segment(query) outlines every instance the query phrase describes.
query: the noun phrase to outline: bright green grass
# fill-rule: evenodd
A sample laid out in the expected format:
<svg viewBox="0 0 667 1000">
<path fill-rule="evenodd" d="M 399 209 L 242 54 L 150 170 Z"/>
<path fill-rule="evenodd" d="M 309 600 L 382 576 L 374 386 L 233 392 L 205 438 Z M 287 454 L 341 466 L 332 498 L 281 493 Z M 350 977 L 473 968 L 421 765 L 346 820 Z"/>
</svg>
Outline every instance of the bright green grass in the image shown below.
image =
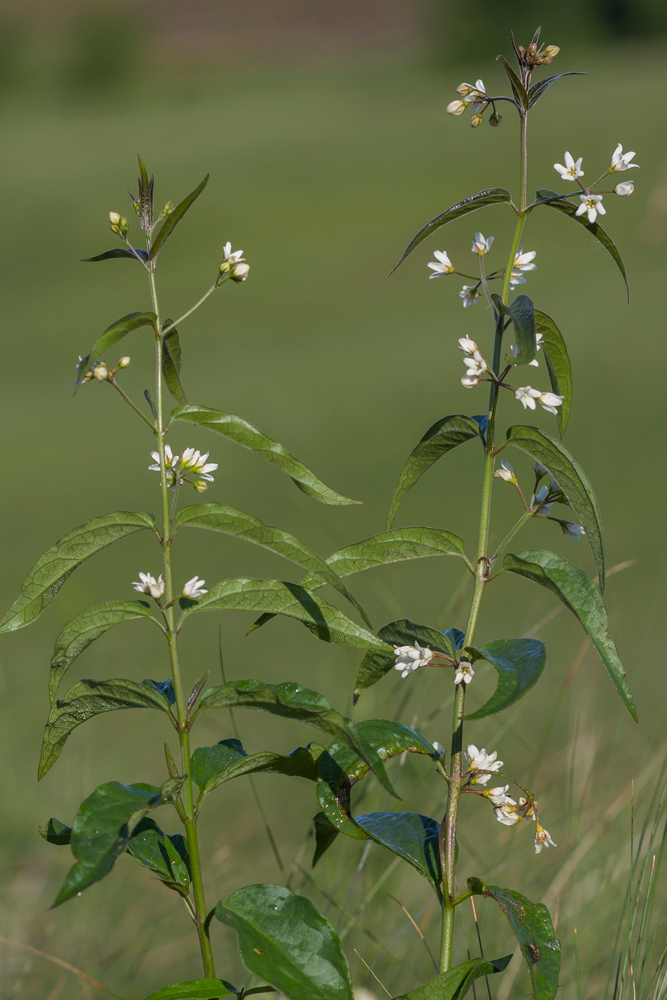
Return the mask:
<svg viewBox="0 0 667 1000">
<path fill-rule="evenodd" d="M 421 247 L 392 279 L 385 278 L 407 241 L 426 220 L 466 194 L 497 183 L 516 189 L 515 131 L 509 112 L 498 131 L 445 117 L 444 108 L 457 82 L 412 65 L 377 63 L 288 72 L 264 70 L 180 85 L 166 80 L 110 105 L 11 104 L 1 110 L 5 292 L 0 404 L 4 462 L 1 604 L 6 607 L 35 558 L 69 528 L 107 510 L 158 507 L 157 476 L 147 471 L 151 441 L 105 387 L 87 385 L 71 399 L 75 359 L 114 318 L 149 306 L 143 273 L 129 261 L 85 266 L 77 260 L 115 245 L 103 220 L 110 209 L 126 211 L 138 150 L 157 175 L 157 202 L 180 199 L 210 170 L 210 186 L 168 246 L 161 272 L 163 311 L 177 316 L 210 284 L 226 239 L 244 249 L 253 269 L 248 283 L 218 292 L 182 331 L 187 398 L 239 413 L 282 441 L 335 489 L 364 501 L 364 507 L 324 508 L 299 493 L 285 477 L 253 457 L 202 433 L 177 431 L 175 444 L 208 447 L 221 466 L 209 499 L 232 502 L 294 532 L 323 553 L 382 528 L 387 501 L 403 460 L 423 431 L 445 413 L 483 410 L 483 393 L 463 390 L 456 337 L 467 334 L 488 345 L 490 320 L 483 304 L 463 312 L 452 280 L 426 281 L 426 263 L 440 247 L 466 268 L 473 229 L 494 233 L 499 257 L 513 220 L 502 207 L 458 224 Z M 633 199 L 608 199 L 607 225 L 626 257 L 633 292 L 630 309 L 612 262 L 586 234 L 546 209 L 532 216 L 523 241 L 539 263 L 525 290 L 560 323 L 575 365 L 575 401 L 567 443 L 596 484 L 606 525 L 611 565 L 635 557 L 637 564 L 610 580 L 607 603 L 640 713 L 640 727 L 634 726 L 593 654 L 586 652 L 571 684 L 563 686 L 581 651 L 583 635 L 564 613 L 539 633 L 549 647 L 548 669 L 540 687 L 511 712 L 468 728 L 476 744 L 498 749 L 509 770 L 528 779 L 552 712 L 555 720 L 534 786 L 558 850 L 534 858 L 530 829 L 505 831 L 478 802 L 465 802 L 460 876 L 474 874 L 551 901 L 564 945 L 564 992 L 575 996 L 573 926 L 579 929 L 582 975 L 590 996 L 600 995 L 627 873 L 628 806 L 607 823 L 604 812 L 659 757 L 664 738 L 664 443 L 663 248 L 651 241 L 667 153 L 663 105 L 645 96 L 664 91 L 663 51 L 561 56 L 562 68 L 587 68 L 589 76 L 566 80 L 539 105 L 532 125 L 530 187 L 553 185 L 565 149 L 583 157 L 588 176 L 601 172 L 617 142 L 638 150 Z M 68 852 L 42 843 L 35 829 L 52 815 L 71 822 L 78 802 L 102 781 L 161 780 L 163 724 L 134 712 L 97 720 L 77 732 L 42 786 L 35 779 L 51 648 L 58 628 L 91 603 L 130 595 L 138 570 L 158 570 L 158 551 L 148 538 L 125 541 L 78 571 L 37 626 L 1 641 L 3 846 L 0 933 L 71 961 L 124 997 L 138 998 L 170 981 L 199 974 L 193 933 L 178 902 L 125 857 L 107 880 L 54 913 L 45 912 L 70 862 Z M 355 981 L 377 989 L 352 949 L 373 964 L 383 942 L 391 944 L 374 967 L 394 996 L 431 976 L 432 966 L 419 939 L 387 891 L 418 915 L 435 951 L 439 930 L 428 888 L 405 866 L 394 869 L 365 904 L 393 857 L 374 846 L 348 900 L 363 845 L 338 841 L 307 882 L 312 845 L 298 853 L 317 805 L 310 786 L 257 778 L 286 867 L 300 858 L 290 880 L 344 928 Z M 294 623 L 277 622 L 245 640 L 249 617 L 231 614 L 221 621 L 226 675 L 307 682 L 348 712 L 358 655 L 319 643 Z M 211 904 L 244 883 L 281 880 L 247 784 L 240 780 L 211 798 L 203 832 Z M 443 627 L 464 624 L 465 609 L 453 600 L 463 572 L 457 562 L 435 561 L 377 572 L 354 585 L 377 626 L 402 615 Z M 440 524 L 474 540 L 481 459 L 472 446 L 442 463 L 405 503 L 401 523 Z M 397 716 L 434 739 L 449 741 L 449 684 L 427 671 L 405 682 L 390 677 L 362 698 L 354 717 Z M 176 579 L 244 575 L 297 577 L 295 567 L 241 543 L 193 532 L 176 553 Z M 77 662 L 75 676 L 165 676 L 165 654 L 148 630 L 135 622 L 104 638 Z M 479 640 L 523 634 L 554 607 L 549 597 L 516 580 L 492 588 L 483 609 Z M 48 997 L 61 972 L 44 961 L 6 951 L 0 992 L 27 1000 Z M 248 749 L 289 750 L 317 734 L 248 713 L 237 718 Z M 218 617 L 192 620 L 183 641 L 186 678 L 217 671 Z M 406 809 L 442 814 L 442 793 L 428 764 L 409 760 L 397 781 Z M 139 332 L 122 349 L 134 358 L 123 383 L 137 400 L 151 380 L 150 338 Z M 526 528 L 520 547 L 551 546 L 592 571 L 588 548 L 564 540 L 555 526 Z M 214 931 L 220 975 L 242 983 L 243 972 L 228 930 Z M 481 904 L 486 954 L 503 955 L 513 947 L 504 924 Z M 197 740 L 211 744 L 232 734 L 227 715 L 204 717 Z M 500 538 L 516 509 L 510 490 L 498 484 L 495 537 Z M 562 873 L 588 833 L 592 843 L 567 880 Z M 500 419 L 507 424 L 523 419 L 519 406 L 508 399 Z M 382 808 L 383 795 L 369 783 L 363 808 Z M 66 1000 L 82 990 L 72 978 L 60 995 Z M 465 915 L 471 953 L 477 953 L 470 913 Z M 482 700 L 492 683 L 489 675 L 471 695 Z M 534 418 L 546 430 L 555 427 L 545 413 Z M 521 977 L 510 996 L 527 992 Z"/>
</svg>

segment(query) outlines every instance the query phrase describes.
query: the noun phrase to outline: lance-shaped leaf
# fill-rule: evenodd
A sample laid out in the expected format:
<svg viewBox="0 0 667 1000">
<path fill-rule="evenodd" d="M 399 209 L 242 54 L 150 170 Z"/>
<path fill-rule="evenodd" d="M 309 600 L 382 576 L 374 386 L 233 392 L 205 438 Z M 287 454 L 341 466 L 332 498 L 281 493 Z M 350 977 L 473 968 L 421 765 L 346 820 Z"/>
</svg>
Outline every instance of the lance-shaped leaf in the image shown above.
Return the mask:
<svg viewBox="0 0 667 1000">
<path fill-rule="evenodd" d="M 538 428 L 524 425 L 515 425 L 507 430 L 507 442 L 518 448 L 543 465 L 555 479 L 582 523 L 598 569 L 600 593 L 605 592 L 606 551 L 600 511 L 594 489 L 586 474 L 563 444 Z"/>
<path fill-rule="evenodd" d="M 201 425 L 224 436 L 238 444 L 254 452 L 291 477 L 297 486 L 308 495 L 324 503 L 335 505 L 347 505 L 359 503 L 332 491 L 323 483 L 302 463 L 292 455 L 279 443 L 270 438 L 251 424 L 241 418 L 225 412 L 197 405 L 189 405 L 175 409 L 172 414 L 172 419 Z"/>
<path fill-rule="evenodd" d="M 167 887 L 187 897 L 190 880 L 189 855 L 186 841 L 182 834 L 170 835 L 165 834 L 152 818 L 144 817 L 134 830 L 128 842 L 126 850 L 137 862 L 158 876 Z"/>
<path fill-rule="evenodd" d="M 496 640 L 479 647 L 466 647 L 473 660 L 484 659 L 491 663 L 498 672 L 499 676 L 497 689 L 491 698 L 475 712 L 465 716 L 466 719 L 480 719 L 504 710 L 520 699 L 539 679 L 546 663 L 546 647 L 541 641 L 534 639 L 521 638 L 517 639 Z"/>
<path fill-rule="evenodd" d="M 137 600 L 125 602 L 119 601 L 108 602 L 91 608 L 68 623 L 57 638 L 51 664 L 51 670 L 49 684 L 50 701 L 52 706 L 56 698 L 58 688 L 63 676 L 73 661 L 93 642 L 113 626 L 123 621 L 141 618 L 147 618 L 154 621 L 147 602 Z"/>
<path fill-rule="evenodd" d="M 500 315 L 507 317 L 512 321 L 516 342 L 517 353 L 512 360 L 512 364 L 516 366 L 524 366 L 530 363 L 537 355 L 536 334 L 536 323 L 534 307 L 531 299 L 525 295 L 519 295 L 508 305 L 504 304 L 500 295 L 493 293 L 492 298 Z"/>
<path fill-rule="evenodd" d="M 365 614 L 333 568 L 312 550 L 292 534 L 284 530 L 270 525 L 251 514 L 229 505 L 210 503 L 184 507 L 178 513 L 174 522 L 177 528 L 187 526 L 205 528 L 241 538 L 281 555 L 310 572 L 309 581 L 315 579 L 317 586 L 327 582 L 360 611 L 369 627 L 371 627 Z"/>
<path fill-rule="evenodd" d="M 115 679 L 103 681 L 84 679 L 75 684 L 67 693 L 64 699 L 56 701 L 50 712 L 43 739 L 38 774 L 40 780 L 58 759 L 67 740 L 74 729 L 94 716 L 111 711 L 133 708 L 154 708 L 169 713 L 170 703 L 166 697 L 147 684 L 125 679 Z"/>
<path fill-rule="evenodd" d="M 526 91 L 522 83 L 517 75 L 506 60 L 504 56 L 500 55 L 496 58 L 501 61 L 510 82 L 514 99 L 519 109 L 527 110 L 529 106 L 529 99 Z"/>
<path fill-rule="evenodd" d="M 554 82 L 564 77 L 572 75 L 586 75 L 580 71 L 570 71 L 547 77 L 532 85 L 528 91 L 528 107 L 532 108 Z"/>
<path fill-rule="evenodd" d="M 149 255 L 147 251 L 138 249 L 133 250 L 117 247 L 89 258 L 82 258 L 81 262 L 97 262 L 112 259 L 123 258 L 127 258 L 135 260 L 139 258 L 145 262 L 149 260 Z"/>
<path fill-rule="evenodd" d="M 329 820 L 324 812 L 321 811 L 313 817 L 313 822 L 316 844 L 312 865 L 314 867 L 323 855 L 333 843 L 339 833 L 338 828 Z"/>
<path fill-rule="evenodd" d="M 165 382 L 172 396 L 182 405 L 186 405 L 187 401 L 180 381 L 181 361 L 182 355 L 178 331 L 174 328 L 162 338 L 163 355 L 162 360 L 162 371 Z M 171 319 L 166 319 L 163 324 L 163 330 L 172 323 Z"/>
<path fill-rule="evenodd" d="M 103 354 L 131 332 L 142 327 L 149 326 L 155 330 L 157 319 L 156 314 L 152 312 L 134 312 L 122 317 L 105 330 L 103 334 L 95 341 L 88 355 L 82 358 L 77 365 L 77 377 L 74 385 L 78 386 L 86 373 Z"/>
<path fill-rule="evenodd" d="M 562 403 L 558 410 L 557 419 L 560 437 L 564 436 L 569 418 L 572 402 L 572 373 L 570 361 L 566 346 L 561 333 L 551 317 L 541 311 L 535 310 L 536 329 L 542 336 L 542 346 L 553 392 L 562 397 Z"/>
<path fill-rule="evenodd" d="M 332 707 L 328 700 L 316 692 L 297 684 L 290 682 L 273 685 L 256 680 L 247 679 L 228 683 L 209 689 L 203 693 L 196 714 L 205 709 L 246 707 L 299 721 L 323 731 L 353 749 L 366 765 L 370 767 L 383 785 L 392 795 L 396 795 L 384 771 L 381 757 L 367 742 L 361 731 Z"/>
<path fill-rule="evenodd" d="M 426 238 L 448 223 L 483 208 L 500 203 L 511 203 L 511 196 L 508 190 L 496 187 L 483 190 L 465 198 L 461 201 L 451 206 L 424 226 L 410 242 L 399 260 L 390 273 L 394 272 L 407 256 Z"/>
<path fill-rule="evenodd" d="M 151 791 L 137 785 L 123 785 L 118 782 L 110 782 L 99 787 L 81 804 L 72 828 L 71 845 L 76 862 L 70 871 L 54 903 L 54 907 L 71 898 L 93 883 L 100 880 L 111 871 L 116 860 L 126 849 L 133 831 L 150 810 L 161 804 L 162 798 L 159 792 Z"/>
<path fill-rule="evenodd" d="M 165 218 L 152 244 L 150 252 L 150 259 L 155 260 L 161 251 L 166 241 L 188 210 L 204 189 L 209 179 L 209 173 L 206 176 L 193 192 L 192 192 L 180 203 L 176 207 L 173 212 Z"/>
<path fill-rule="evenodd" d="M 208 978 L 181 982 L 171 984 L 148 996 L 143 1000 L 215 1000 L 220 997 L 239 994 L 241 991 L 229 988 L 230 984 L 218 979 L 212 979 Z M 247 990 L 244 995 L 255 991 Z"/>
<path fill-rule="evenodd" d="M 475 980 L 481 977 L 504 971 L 511 959 L 511 955 L 495 960 L 489 960 L 482 958 L 474 958 L 438 976 L 424 985 L 396 998 L 396 1000 L 462 1000 L 473 984 Z"/>
<path fill-rule="evenodd" d="M 47 608 L 71 573 L 84 561 L 92 555 L 121 538 L 140 530 L 149 528 L 155 530 L 154 519 L 151 515 L 139 512 L 115 512 L 94 519 L 66 534 L 36 562 L 23 582 L 19 596 L 0 622 L 0 633 L 13 631 L 31 623 Z"/>
<path fill-rule="evenodd" d="M 379 637 L 392 647 L 390 651 L 369 650 L 365 655 L 360 665 L 355 685 L 354 696 L 355 704 L 363 691 L 384 677 L 395 665 L 395 655 L 393 647 L 407 645 L 414 646 L 417 642 L 422 646 L 428 646 L 431 650 L 441 652 L 453 660 L 456 647 L 449 635 L 427 626 L 419 625 L 406 618 L 386 624 L 378 632 Z"/>
<path fill-rule="evenodd" d="M 615 644 L 608 632 L 608 620 L 604 604 L 594 584 L 583 570 L 557 554 L 544 550 L 532 550 L 506 555 L 503 562 L 503 570 L 512 573 L 546 588 L 571 610 L 580 622 L 598 653 L 624 703 L 637 722 L 637 715 L 631 691 Z"/>
<path fill-rule="evenodd" d="M 371 839 L 385 847 L 409 863 L 424 877 L 430 882 L 436 893 L 440 899 L 441 869 L 439 851 L 439 834 L 440 824 L 430 817 L 415 813 L 403 812 L 376 812 L 355 817 L 355 822 Z"/>
<path fill-rule="evenodd" d="M 282 774 L 288 776 L 302 777 L 312 781 L 317 781 L 319 772 L 319 760 L 325 748 L 316 743 L 311 743 L 304 747 L 299 747 L 287 755 L 266 751 L 248 755 L 238 740 L 222 740 L 216 746 L 196 748 L 192 756 L 192 777 L 201 790 L 199 805 L 210 792 L 221 784 L 233 778 L 248 774 L 261 772 Z"/>
<path fill-rule="evenodd" d="M 336 830 L 356 839 L 368 839 L 369 834 L 352 819 L 350 795 L 352 787 L 368 773 L 368 764 L 346 743 L 335 741 L 322 756 L 320 762 L 320 775 L 317 787 L 318 798 L 326 819 Z M 406 752 L 420 754 L 435 759 L 434 747 L 425 737 L 400 723 L 388 720 L 367 720 L 357 724 L 355 728 L 357 733 L 363 740 L 366 747 L 384 761 Z M 319 859 L 326 848 L 318 841 L 315 858 Z M 327 846 L 334 840 L 330 836 Z"/>
<path fill-rule="evenodd" d="M 542 903 L 535 904 L 516 891 L 493 886 L 487 886 L 478 878 L 468 878 L 468 887 L 471 892 L 495 900 L 507 918 L 518 941 L 531 979 L 534 1000 L 552 1000 L 556 995 L 560 965 L 560 943 L 556 938 L 548 908 Z"/>
<path fill-rule="evenodd" d="M 391 528 L 399 508 L 405 498 L 421 477 L 427 471 L 443 456 L 466 441 L 479 437 L 479 426 L 473 418 L 463 415 L 449 415 L 439 420 L 429 428 L 409 456 L 402 470 L 391 500 L 387 517 L 386 528 Z"/>
<path fill-rule="evenodd" d="M 590 223 L 586 214 L 576 216 L 577 206 L 565 200 L 564 196 L 548 189 L 541 189 L 536 192 L 537 203 L 546 205 L 568 216 L 589 231 L 594 238 L 607 250 L 619 269 L 624 279 L 629 298 L 629 288 L 625 266 L 615 243 L 603 228 L 596 222 Z"/>
<path fill-rule="evenodd" d="M 195 603 L 186 608 L 184 615 L 202 611 L 235 610 L 279 614 L 302 621 L 320 640 L 361 648 L 372 648 L 386 650 L 386 644 L 369 631 L 351 620 L 337 608 L 322 598 L 314 595 L 297 584 L 276 580 L 260 580 L 242 578 L 225 580 L 215 585 Z"/>
<path fill-rule="evenodd" d="M 147 170 L 144 163 L 140 155 L 138 155 L 138 161 L 140 173 L 138 180 L 139 220 L 143 232 L 150 238 L 153 226 L 154 186 L 154 177 L 152 174 L 149 181 Z"/>
<path fill-rule="evenodd" d="M 233 893 L 224 904 L 220 901 L 215 908 L 215 918 L 237 931 L 241 959 L 250 972 L 293 1000 L 354 1000 L 348 964 L 338 937 L 331 926 L 306 897 L 298 896 L 283 886 L 258 884 L 244 887 Z"/>
</svg>

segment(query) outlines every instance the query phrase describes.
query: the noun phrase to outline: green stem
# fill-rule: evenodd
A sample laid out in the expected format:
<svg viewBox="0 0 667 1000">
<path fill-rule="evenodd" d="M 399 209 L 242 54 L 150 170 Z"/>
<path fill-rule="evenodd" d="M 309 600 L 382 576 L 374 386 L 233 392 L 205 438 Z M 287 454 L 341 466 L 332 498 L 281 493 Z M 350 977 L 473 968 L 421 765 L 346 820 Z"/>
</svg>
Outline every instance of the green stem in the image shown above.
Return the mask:
<svg viewBox="0 0 667 1000">
<path fill-rule="evenodd" d="M 525 512 L 507 534 L 497 549 L 492 558 L 492 562 L 496 560 L 511 540 L 525 523 L 533 516 L 532 513 Z"/>
<path fill-rule="evenodd" d="M 154 271 L 149 274 L 153 309 L 157 317 L 156 332 L 156 396 L 158 449 L 160 457 L 163 527 L 163 546 L 165 590 L 165 613 L 177 718 L 182 770 L 185 779 L 184 786 L 185 815 L 183 820 L 190 859 L 195 918 L 205 976 L 209 978 L 215 978 L 215 970 L 211 946 L 206 927 L 206 907 L 197 834 L 190 755 L 188 709 L 182 682 L 177 645 L 177 629 L 175 625 L 173 602 L 173 578 L 171 552 L 171 517 L 165 454 L 165 433 L 163 412 L 162 370 L 163 346 L 160 317 Z"/>
<path fill-rule="evenodd" d="M 156 429 L 154 425 L 141 411 L 126 394 L 114 379 L 113 377 L 109 376 L 108 380 L 119 393 L 121 396 L 141 419 L 148 425 L 154 434 L 156 433 Z"/>
<path fill-rule="evenodd" d="M 230 275 L 217 280 L 192 307 L 176 320 L 169 323 L 161 333 L 165 336 L 176 328 L 182 322 L 187 318 L 218 288 L 219 288 Z"/>
</svg>

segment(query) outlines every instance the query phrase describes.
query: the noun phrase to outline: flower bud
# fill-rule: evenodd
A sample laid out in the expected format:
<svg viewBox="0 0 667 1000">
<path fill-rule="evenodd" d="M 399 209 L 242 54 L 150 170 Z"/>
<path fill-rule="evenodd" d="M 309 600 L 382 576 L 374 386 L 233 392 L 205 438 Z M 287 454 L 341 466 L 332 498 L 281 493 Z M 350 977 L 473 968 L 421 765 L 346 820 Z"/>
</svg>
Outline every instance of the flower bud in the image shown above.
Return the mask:
<svg viewBox="0 0 667 1000">
<path fill-rule="evenodd" d="M 433 747 L 435 756 L 437 756 L 439 760 L 443 760 L 445 756 L 445 749 L 438 741 L 433 742 Z"/>
<path fill-rule="evenodd" d="M 109 222 L 113 225 L 118 226 L 120 223 L 122 218 L 120 214 L 116 212 L 109 212 Z"/>
<path fill-rule="evenodd" d="M 470 124 L 474 128 L 478 127 L 483 121 L 483 113 L 477 113 L 472 116 Z"/>
<path fill-rule="evenodd" d="M 497 112 L 493 112 L 489 118 L 489 124 L 493 127 L 499 127 L 502 117 Z"/>
<path fill-rule="evenodd" d="M 467 83 L 463 83 L 457 87 L 456 91 L 460 96 L 465 97 L 469 96 L 471 93 L 475 92 L 475 88 Z"/>
<path fill-rule="evenodd" d="M 632 195 L 634 191 L 634 184 L 631 180 L 626 182 L 621 182 L 617 184 L 614 190 L 616 194 L 620 196 L 625 197 Z"/>
<path fill-rule="evenodd" d="M 551 62 L 554 57 L 560 52 L 560 47 L 555 45 L 548 45 L 542 50 L 541 55 L 543 61 L 547 62 Z"/>
<path fill-rule="evenodd" d="M 446 109 L 446 113 L 455 116 L 461 115 L 466 109 L 469 103 L 459 100 L 455 100 L 448 105 Z"/>
<path fill-rule="evenodd" d="M 100 381 L 103 381 L 107 379 L 109 374 L 107 366 L 103 363 L 99 363 L 95 365 L 93 370 L 93 374 L 96 379 Z"/>
<path fill-rule="evenodd" d="M 248 277 L 250 267 L 248 263 L 240 262 L 234 266 L 231 277 L 235 282 L 244 282 Z"/>
<path fill-rule="evenodd" d="M 208 488 L 208 483 L 203 480 L 199 480 L 193 484 L 194 488 L 199 494 L 205 492 Z"/>
<path fill-rule="evenodd" d="M 232 265 L 228 259 L 220 263 L 219 269 L 220 273 L 224 274 L 228 273 L 231 269 Z"/>
<path fill-rule="evenodd" d="M 130 356 L 124 356 L 119 359 L 118 366 L 121 369 L 127 368 L 130 364 L 131 360 Z"/>
<path fill-rule="evenodd" d="M 174 204 L 170 200 L 165 205 L 160 214 L 160 220 L 166 217 L 174 212 L 175 208 Z"/>
</svg>

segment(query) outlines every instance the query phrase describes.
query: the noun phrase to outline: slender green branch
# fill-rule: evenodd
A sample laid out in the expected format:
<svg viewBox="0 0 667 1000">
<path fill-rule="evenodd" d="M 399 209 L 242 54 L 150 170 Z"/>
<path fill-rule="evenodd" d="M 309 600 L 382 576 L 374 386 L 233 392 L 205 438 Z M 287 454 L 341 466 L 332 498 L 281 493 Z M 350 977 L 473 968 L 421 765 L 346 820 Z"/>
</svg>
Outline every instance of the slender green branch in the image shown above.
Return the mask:
<svg viewBox="0 0 667 1000">
<path fill-rule="evenodd" d="M 110 374 L 107 380 L 118 392 L 121 396 L 134 411 L 150 428 L 153 433 L 158 434 L 155 426 L 143 413 L 126 394 Z"/>
<path fill-rule="evenodd" d="M 227 280 L 230 274 L 221 279 L 217 280 L 192 307 L 177 319 L 173 321 L 162 331 L 162 335 L 165 336 L 172 331 L 194 312 L 209 296 Z"/>
<path fill-rule="evenodd" d="M 510 530 L 498 547 L 491 559 L 493 563 L 500 555 L 511 540 L 525 523 L 534 515 L 526 510 L 516 523 Z"/>
</svg>

